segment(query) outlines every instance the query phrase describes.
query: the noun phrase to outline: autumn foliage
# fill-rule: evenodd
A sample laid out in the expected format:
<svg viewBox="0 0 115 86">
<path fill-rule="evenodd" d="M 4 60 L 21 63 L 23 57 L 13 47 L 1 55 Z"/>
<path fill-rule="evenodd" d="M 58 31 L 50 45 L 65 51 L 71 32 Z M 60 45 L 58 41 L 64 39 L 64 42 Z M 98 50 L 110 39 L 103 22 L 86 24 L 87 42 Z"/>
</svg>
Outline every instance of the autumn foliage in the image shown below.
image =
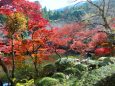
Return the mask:
<svg viewBox="0 0 115 86">
<path fill-rule="evenodd" d="M 86 27 L 87 25 L 84 23 L 74 23 L 66 24 L 61 28 L 56 28 L 46 29 L 47 24 L 48 25 L 50 26 L 49 22 L 45 19 L 42 16 L 41 8 L 40 4 L 33 3 L 26 0 L 12 0 L 8 2 L 2 0 L 0 2 L 3 2 L 0 8 L 0 14 L 4 15 L 6 18 L 2 27 L 0 33 L 2 33 L 2 37 L 0 39 L 0 64 L 3 68 L 10 82 L 12 83 L 12 78 L 16 77 L 15 76 L 15 69 L 23 66 L 23 64 L 26 64 L 26 61 L 30 61 L 33 65 L 35 70 L 35 76 L 37 77 L 39 74 L 38 66 L 44 62 L 45 61 L 54 61 L 54 59 L 50 57 L 54 56 L 52 55 L 57 55 L 61 60 L 61 55 L 65 55 L 69 52 L 71 51 L 71 54 L 75 53 L 80 55 L 84 57 L 86 52 L 90 52 L 94 54 L 96 56 L 108 56 L 112 54 L 115 47 L 110 43 L 108 34 L 104 31 L 103 31 L 99 28 L 95 28 L 91 29 Z M 12 69 L 8 69 L 9 65 Z M 11 70 L 11 74 L 9 74 L 9 70 Z"/>
<path fill-rule="evenodd" d="M 47 23 L 48 24 L 47 20 L 46 20 L 42 17 L 42 13 L 40 11 L 41 6 L 39 4 L 35 4 L 35 3 L 24 0 L 12 0 L 12 2 L 10 4 L 1 6 L 0 11 L 0 13 L 6 16 L 7 18 L 5 27 L 3 29 L 3 33 L 7 36 L 11 38 L 13 38 L 10 36 L 14 36 L 13 41 L 14 45 L 14 49 L 15 55 L 20 55 L 18 54 L 22 55 L 22 51 L 23 53 L 27 51 L 32 52 L 33 48 L 34 47 L 38 46 L 43 45 L 46 40 L 45 41 L 45 37 L 43 38 L 44 37 L 40 34 L 43 34 L 45 36 L 44 33 L 46 33 L 49 31 L 44 29 L 39 30 L 39 29 L 45 27 Z M 2 52 L 7 53 L 13 52 L 11 50 L 11 43 L 12 39 L 5 40 L 7 41 L 7 47 L 6 44 L 4 45 L 3 46 Z M 29 33 L 28 34 L 29 39 L 25 39 L 22 35 L 25 31 Z M 33 43 L 34 45 L 33 47 Z M 29 49 L 26 49 L 27 48 Z"/>
<path fill-rule="evenodd" d="M 66 52 L 70 50 L 72 50 L 81 54 L 81 55 L 85 55 L 86 52 L 91 52 L 95 54 L 97 56 L 101 56 L 110 55 L 112 50 L 111 51 L 110 45 L 104 46 L 106 47 L 102 46 L 103 44 L 108 42 L 108 34 L 105 32 L 100 30 L 102 29 L 98 28 L 95 28 L 90 30 L 90 29 L 85 27 L 86 25 L 87 24 L 79 23 L 71 23 L 73 24 L 68 24 L 64 25 L 64 27 L 60 29 L 57 29 L 57 32 L 55 28 L 54 31 L 56 31 L 52 39 L 52 41 L 56 46 L 57 44 L 57 49 L 61 49 L 66 51 Z"/>
<path fill-rule="evenodd" d="M 32 61 L 33 65 L 34 65 L 35 71 L 36 76 L 38 76 L 38 64 L 40 64 L 45 60 L 53 60 L 48 57 L 51 55 L 51 52 L 48 52 L 49 48 L 50 48 L 47 43 L 49 41 L 52 34 L 52 30 L 49 30 L 45 29 L 45 26 L 48 25 L 48 21 L 42 17 L 42 14 L 40 10 L 41 8 L 40 4 L 38 4 L 24 0 L 11 0 L 13 1 L 7 4 L 3 4 L 0 8 L 0 14 L 4 15 L 6 17 L 6 21 L 4 23 L 4 27 L 2 27 L 1 32 L 2 34 L 3 32 L 3 37 L 1 37 L 0 44 L 0 50 L 1 54 L 0 61 L 4 61 L 2 62 L 2 66 L 7 75 L 8 78 L 11 83 L 13 83 L 12 79 L 10 79 L 15 77 L 15 69 L 19 67 L 23 66 L 23 65 L 27 59 L 28 60 Z M 11 70 L 11 71 L 10 75 L 7 71 L 8 71 Z M 7 66 L 10 66 L 10 69 L 7 69 Z M 4 64 L 5 62 L 5 66 Z"/>
</svg>

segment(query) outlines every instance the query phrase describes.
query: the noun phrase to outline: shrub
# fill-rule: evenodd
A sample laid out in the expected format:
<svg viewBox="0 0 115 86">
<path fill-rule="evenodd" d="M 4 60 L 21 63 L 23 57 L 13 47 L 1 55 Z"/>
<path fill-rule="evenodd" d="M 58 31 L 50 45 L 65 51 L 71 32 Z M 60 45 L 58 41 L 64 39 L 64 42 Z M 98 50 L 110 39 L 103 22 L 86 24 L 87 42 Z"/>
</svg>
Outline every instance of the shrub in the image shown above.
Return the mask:
<svg viewBox="0 0 115 86">
<path fill-rule="evenodd" d="M 76 68 L 76 72 L 75 74 L 79 80 L 80 78 L 81 80 L 82 75 L 88 70 L 88 66 L 84 64 L 78 64 L 74 67 Z"/>
<path fill-rule="evenodd" d="M 56 78 L 44 77 L 45 78 L 40 79 L 42 80 L 36 81 L 36 86 L 60 86 L 60 84 L 59 80 L 55 79 Z"/>
<path fill-rule="evenodd" d="M 88 68 L 90 71 L 98 68 L 101 67 L 100 64 L 100 62 L 96 60 L 88 60 L 87 62 Z"/>
<path fill-rule="evenodd" d="M 17 83 L 16 86 L 34 86 L 34 80 L 32 79 L 30 80 L 26 80 L 26 82 L 24 83 Z"/>
<path fill-rule="evenodd" d="M 102 57 L 98 59 L 100 61 L 105 63 L 105 65 L 111 64 L 115 63 L 115 57 Z"/>
<path fill-rule="evenodd" d="M 76 81 L 77 83 L 79 79 L 78 79 L 74 76 L 73 76 L 69 77 L 69 79 L 67 81 L 65 86 L 76 86 Z"/>
<path fill-rule="evenodd" d="M 104 59 L 108 58 L 106 57 L 101 57 L 97 60 L 102 61 L 104 61 Z"/>
<path fill-rule="evenodd" d="M 52 77 L 58 79 L 56 78 L 61 78 L 65 79 L 65 74 L 60 72 L 59 73 L 55 73 Z"/>
<path fill-rule="evenodd" d="M 115 57 L 110 57 L 111 63 L 115 63 Z"/>
<path fill-rule="evenodd" d="M 16 69 L 15 74 L 16 79 L 20 81 L 20 80 L 27 79 L 32 79 L 34 75 L 34 68 L 33 70 L 32 66 L 27 65 L 23 65 L 23 67 L 19 68 Z"/>
<path fill-rule="evenodd" d="M 0 74 L 0 80 L 1 78 L 2 82 L 8 82 L 8 80 L 7 76 L 3 73 Z"/>
<path fill-rule="evenodd" d="M 52 77 L 59 80 L 61 82 L 59 83 L 63 83 L 67 80 L 65 80 L 66 75 L 65 74 L 60 72 L 61 73 L 55 73 Z"/>
<path fill-rule="evenodd" d="M 80 78 L 84 73 L 87 69 L 87 65 L 83 64 L 78 64 L 73 67 L 69 67 L 64 70 L 64 73 L 68 75 L 73 76 L 73 75 L 78 77 L 75 78 Z"/>
<path fill-rule="evenodd" d="M 112 75 L 105 78 L 96 83 L 96 85 L 94 86 L 115 86 L 115 74 L 112 74 Z"/>
<path fill-rule="evenodd" d="M 72 67 L 68 67 L 70 68 L 66 68 L 64 71 L 64 73 L 69 75 L 70 74 L 75 75 L 76 71 L 76 68 Z"/>
<path fill-rule="evenodd" d="M 44 76 L 51 76 L 56 72 L 56 68 L 55 65 L 51 64 L 48 64 L 43 67 L 43 71 L 42 71 Z"/>
<path fill-rule="evenodd" d="M 100 67 L 104 66 L 106 65 L 102 62 L 97 60 L 84 60 L 86 61 L 81 63 L 87 65 L 89 71 L 96 69 Z"/>
<path fill-rule="evenodd" d="M 87 70 L 87 65 L 83 64 L 78 64 L 74 67 L 80 71 L 84 71 Z"/>
<path fill-rule="evenodd" d="M 60 62 L 60 60 L 57 60 L 55 63 L 57 70 L 57 71 L 61 72 L 67 68 L 67 67 L 71 67 L 75 66 L 75 59 L 69 58 L 62 58 Z"/>
<path fill-rule="evenodd" d="M 115 86 L 115 81 L 114 76 L 115 78 L 114 74 L 115 76 L 115 64 L 111 64 L 113 65 L 109 65 L 101 67 L 98 69 L 94 70 L 90 72 L 88 72 L 83 76 L 81 80 L 80 79 L 78 84 L 76 81 L 76 86 Z M 109 83 L 105 81 L 112 81 L 110 82 L 112 83 L 109 82 Z M 109 77 L 111 78 L 108 78 Z"/>
</svg>

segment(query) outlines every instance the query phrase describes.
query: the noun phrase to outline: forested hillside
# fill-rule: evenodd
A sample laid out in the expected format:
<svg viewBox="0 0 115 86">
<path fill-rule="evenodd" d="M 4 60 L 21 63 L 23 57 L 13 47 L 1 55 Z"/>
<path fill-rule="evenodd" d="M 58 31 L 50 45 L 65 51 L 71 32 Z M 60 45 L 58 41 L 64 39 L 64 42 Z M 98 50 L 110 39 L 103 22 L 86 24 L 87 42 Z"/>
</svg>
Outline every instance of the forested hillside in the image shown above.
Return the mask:
<svg viewBox="0 0 115 86">
<path fill-rule="evenodd" d="M 86 1 L 82 2 L 80 2 L 73 5 L 67 6 L 66 7 L 55 10 L 49 10 L 45 7 L 41 10 L 43 11 L 43 15 L 46 19 L 50 20 L 51 24 L 52 22 L 52 25 L 56 26 L 56 25 L 60 26 L 66 23 L 75 22 L 79 22 L 84 21 L 89 22 L 91 19 L 91 22 L 93 22 L 98 25 L 98 23 L 102 22 L 99 17 L 96 10 L 98 10 L 94 7 L 91 7 L 93 6 Z M 107 3 L 109 2 L 109 7 L 106 8 L 110 9 L 107 11 L 109 11 L 108 14 L 108 19 L 113 18 L 115 15 L 115 9 L 114 11 L 115 5 L 115 0 L 108 0 L 106 3 L 106 4 L 108 7 Z M 94 2 L 94 3 L 100 6 L 101 6 L 100 1 L 96 0 L 92 2 Z"/>
</svg>

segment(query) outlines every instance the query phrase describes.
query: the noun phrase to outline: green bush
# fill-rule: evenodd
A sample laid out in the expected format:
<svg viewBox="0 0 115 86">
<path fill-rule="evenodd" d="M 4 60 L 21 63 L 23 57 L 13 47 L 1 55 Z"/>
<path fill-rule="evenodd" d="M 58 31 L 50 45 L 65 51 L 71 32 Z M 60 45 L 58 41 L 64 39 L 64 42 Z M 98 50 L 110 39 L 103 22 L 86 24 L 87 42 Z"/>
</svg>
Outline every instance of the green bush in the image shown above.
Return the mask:
<svg viewBox="0 0 115 86">
<path fill-rule="evenodd" d="M 87 69 L 87 65 L 83 64 L 78 64 L 73 67 L 69 67 L 64 70 L 64 73 L 70 76 L 70 77 L 73 76 L 77 76 L 75 77 L 80 79 L 81 77 L 85 72 L 88 68 Z"/>
<path fill-rule="evenodd" d="M 89 72 L 90 71 L 96 69 L 100 67 L 101 67 L 100 62 L 96 60 L 88 60 L 87 63 Z"/>
<path fill-rule="evenodd" d="M 57 70 L 57 71 L 62 72 L 68 67 L 72 67 L 75 66 L 76 62 L 75 64 L 75 59 L 69 58 L 62 58 L 61 61 L 59 60 L 58 59 L 55 63 Z"/>
<path fill-rule="evenodd" d="M 59 80 L 61 84 L 62 83 L 63 83 L 67 80 L 65 79 L 66 75 L 65 74 L 60 72 L 61 73 L 55 73 L 52 77 Z"/>
<path fill-rule="evenodd" d="M 115 75 L 114 77 L 115 73 L 115 64 L 110 65 L 104 66 L 98 69 L 94 70 L 90 72 L 86 72 L 84 75 L 84 77 L 83 75 L 81 80 L 79 80 L 78 84 L 76 81 L 76 86 L 115 86 L 115 77 L 114 79 Z M 105 81 L 112 81 L 110 82 L 112 83 L 109 82 L 109 83 Z M 108 78 L 109 77 L 111 78 Z"/>
<path fill-rule="evenodd" d="M 110 57 L 111 62 L 114 63 L 115 63 L 115 57 Z"/>
<path fill-rule="evenodd" d="M 21 82 L 16 84 L 16 86 L 34 86 L 34 80 L 32 79 L 30 80 L 26 80 L 26 82 L 25 83 L 21 83 Z"/>
<path fill-rule="evenodd" d="M 94 86 L 115 86 L 115 74 L 112 74 L 112 75 L 105 78 L 96 83 L 96 85 Z"/>
<path fill-rule="evenodd" d="M 84 64 L 78 64 L 74 67 L 80 71 L 86 71 L 88 66 Z"/>
<path fill-rule="evenodd" d="M 48 64 L 43 67 L 43 71 L 42 72 L 43 76 L 51 76 L 56 72 L 56 68 L 55 65 L 51 64 Z"/>
<path fill-rule="evenodd" d="M 36 81 L 36 86 L 60 86 L 60 84 L 59 80 L 55 79 L 56 78 L 44 77 L 45 78 L 40 79 L 42 80 Z"/>
<path fill-rule="evenodd" d="M 64 73 L 69 75 L 70 74 L 75 75 L 76 71 L 76 68 L 72 67 L 68 67 L 70 68 L 66 68 L 64 71 Z"/>
<path fill-rule="evenodd" d="M 108 65 L 105 63 L 106 62 L 95 60 L 87 60 L 84 62 L 80 62 L 83 64 L 87 65 L 89 71 L 96 69 L 100 67 Z"/>
<path fill-rule="evenodd" d="M 0 80 L 1 78 L 2 82 L 8 82 L 8 80 L 7 76 L 3 73 L 0 74 Z"/>
<path fill-rule="evenodd" d="M 100 61 L 100 65 L 103 66 L 109 65 L 110 64 L 114 64 L 115 62 L 115 57 L 102 57 L 98 59 Z"/>
<path fill-rule="evenodd" d="M 59 73 L 55 73 L 52 77 L 58 79 L 56 78 L 61 78 L 65 79 L 65 74 L 60 72 Z"/>
<path fill-rule="evenodd" d="M 34 71 L 33 67 L 28 65 L 24 65 L 23 67 L 19 68 L 17 68 L 15 72 L 15 76 L 18 81 L 25 79 L 32 79 L 34 76 Z"/>
</svg>

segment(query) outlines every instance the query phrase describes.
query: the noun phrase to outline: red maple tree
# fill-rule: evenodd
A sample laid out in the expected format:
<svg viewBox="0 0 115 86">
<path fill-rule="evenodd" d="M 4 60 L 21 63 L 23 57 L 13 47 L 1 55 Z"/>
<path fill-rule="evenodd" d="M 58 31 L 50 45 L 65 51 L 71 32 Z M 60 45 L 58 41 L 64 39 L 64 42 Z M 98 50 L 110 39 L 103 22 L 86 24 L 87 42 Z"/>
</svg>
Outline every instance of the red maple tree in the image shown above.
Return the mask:
<svg viewBox="0 0 115 86">
<path fill-rule="evenodd" d="M 2 30 L 3 33 L 6 38 L 5 40 L 1 40 L 0 47 L 0 52 L 2 52 L 2 55 L 0 59 L 0 62 L 10 82 L 13 84 L 12 78 L 16 77 L 14 75 L 14 74 L 16 66 L 16 61 L 21 62 L 27 59 L 26 57 L 28 56 L 33 59 L 32 60 L 35 67 L 36 74 L 36 76 L 38 72 L 37 68 L 37 64 L 42 62 L 42 60 L 49 60 L 48 56 L 51 54 L 46 51 L 50 48 L 47 45 L 47 43 L 50 38 L 52 31 L 44 29 L 44 28 L 48 23 L 48 21 L 42 17 L 42 14 L 40 10 L 41 8 L 42 7 L 38 4 L 24 0 L 12 0 L 12 2 L 11 3 L 3 4 L 4 5 L 0 7 L 0 14 L 1 14 L 7 17 L 6 23 Z M 6 65 L 10 63 L 12 68 L 12 70 L 11 77 L 10 76 L 8 72 Z M 27 33 L 26 38 L 24 33 Z M 2 2 L 4 2 L 3 0 Z M 6 54 L 6 58 L 5 56 Z"/>
</svg>

